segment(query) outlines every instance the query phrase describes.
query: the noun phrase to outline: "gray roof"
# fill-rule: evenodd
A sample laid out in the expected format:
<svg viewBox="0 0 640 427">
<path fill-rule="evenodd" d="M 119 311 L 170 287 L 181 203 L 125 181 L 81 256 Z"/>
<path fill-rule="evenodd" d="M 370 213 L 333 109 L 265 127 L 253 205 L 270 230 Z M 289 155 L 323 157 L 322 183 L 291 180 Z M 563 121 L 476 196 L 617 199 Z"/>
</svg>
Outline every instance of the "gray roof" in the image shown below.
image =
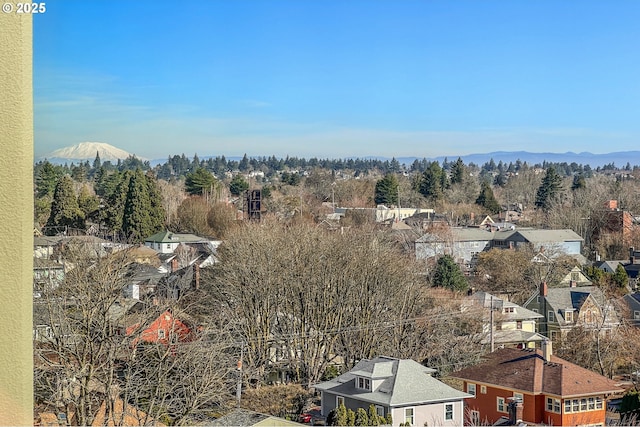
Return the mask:
<svg viewBox="0 0 640 427">
<path fill-rule="evenodd" d="M 494 331 L 494 343 L 499 344 L 531 342 L 542 342 L 547 338 L 535 332 L 532 332 L 515 329 L 509 330 L 502 330 Z M 490 344 L 490 338 L 489 334 L 486 334 L 481 341 L 482 344 Z"/>
<path fill-rule="evenodd" d="M 163 231 L 146 238 L 144 242 L 165 243 L 174 243 L 201 242 L 205 242 L 209 240 L 192 234 L 182 233 L 175 233 L 168 231 Z"/>
<path fill-rule="evenodd" d="M 541 229 L 520 229 L 515 232 L 523 236 L 528 242 L 537 243 L 553 242 L 582 241 L 585 240 L 572 230 L 568 229 L 551 229 L 547 230 Z"/>
<path fill-rule="evenodd" d="M 424 366 L 410 359 L 403 360 L 381 356 L 371 360 L 365 359 L 357 363 L 352 370 L 332 380 L 315 385 L 316 389 L 366 402 L 390 407 L 458 400 L 472 396 L 453 388 L 431 376 L 435 370 Z M 384 379 L 374 392 L 355 388 L 355 382 L 356 376 L 364 376 L 374 379 Z"/>
<path fill-rule="evenodd" d="M 478 291 L 468 298 L 475 303 L 481 305 L 485 308 L 490 308 L 493 301 L 493 307 L 496 309 L 502 310 L 507 307 L 514 307 L 515 309 L 513 313 L 502 313 L 500 319 L 512 321 L 534 319 L 545 317 L 542 314 L 534 312 L 516 304 L 502 299 L 483 291 Z"/>
<path fill-rule="evenodd" d="M 287 426 L 304 425 L 281 418 L 244 409 L 239 408 L 226 415 L 214 420 L 202 422 L 199 422 L 195 425 L 227 426 L 253 426 L 258 424 L 262 426 Z"/>
<path fill-rule="evenodd" d="M 488 241 L 492 240 L 494 236 L 494 232 L 488 231 L 484 229 L 472 227 L 451 227 L 450 231 L 454 240 L 457 241 Z M 441 235 L 431 233 L 427 233 L 415 241 L 419 243 L 436 242 L 444 241 Z"/>
</svg>

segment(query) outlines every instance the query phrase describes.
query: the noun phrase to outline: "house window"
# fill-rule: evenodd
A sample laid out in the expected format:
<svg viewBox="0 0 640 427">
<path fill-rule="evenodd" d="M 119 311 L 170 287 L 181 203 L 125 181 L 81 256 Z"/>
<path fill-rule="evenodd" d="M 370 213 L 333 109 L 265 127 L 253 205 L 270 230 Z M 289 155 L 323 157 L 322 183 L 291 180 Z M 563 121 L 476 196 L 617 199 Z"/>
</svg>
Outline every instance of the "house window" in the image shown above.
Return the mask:
<svg viewBox="0 0 640 427">
<path fill-rule="evenodd" d="M 515 312 L 515 308 L 513 307 L 505 307 L 503 311 L 505 313 L 513 313 Z"/>
<path fill-rule="evenodd" d="M 384 408 L 382 406 L 376 405 L 375 404 L 376 414 L 380 417 L 384 417 Z"/>
<path fill-rule="evenodd" d="M 336 396 L 336 408 L 337 408 L 341 405 L 345 405 L 345 400 L 343 396 Z"/>
<path fill-rule="evenodd" d="M 557 332 L 558 331 L 551 331 L 550 333 L 550 337 L 552 341 L 556 340 Z"/>
<path fill-rule="evenodd" d="M 524 402 L 523 394 L 515 392 L 513 394 L 514 399 L 520 402 Z"/>
<path fill-rule="evenodd" d="M 578 282 L 580 278 L 580 276 L 579 272 L 571 272 L 571 281 Z"/>
<path fill-rule="evenodd" d="M 521 328 L 522 330 L 522 321 L 517 321 L 516 324 L 516 328 L 520 330 Z"/>
<path fill-rule="evenodd" d="M 602 409 L 603 407 L 603 402 L 602 397 L 596 397 L 595 399 L 595 403 L 596 409 Z"/>
<path fill-rule="evenodd" d="M 361 389 L 370 390 L 370 379 L 361 377 L 358 377 L 358 383 L 357 388 Z"/>
<path fill-rule="evenodd" d="M 480 415 L 479 411 L 473 410 L 471 412 L 471 425 L 476 426 L 480 425 Z"/>
<path fill-rule="evenodd" d="M 414 408 L 405 408 L 404 412 L 405 424 L 408 423 L 410 424 L 408 425 L 413 425 L 414 423 Z"/>
<path fill-rule="evenodd" d="M 634 319 L 636 320 L 640 320 L 640 311 L 636 310 L 634 312 Z"/>
<path fill-rule="evenodd" d="M 580 410 L 583 411 L 587 411 L 587 400 L 586 398 L 582 398 L 580 401 Z"/>
<path fill-rule="evenodd" d="M 538 309 L 537 308 L 533 308 L 532 311 L 536 313 L 538 313 Z"/>
<path fill-rule="evenodd" d="M 454 412 L 454 405 L 452 404 L 445 404 L 445 420 L 448 421 L 453 420 Z"/>
<path fill-rule="evenodd" d="M 565 313 L 565 318 L 566 322 L 573 322 L 573 313 L 572 311 L 568 311 L 566 312 Z"/>
<path fill-rule="evenodd" d="M 467 393 L 471 394 L 475 396 L 476 394 L 476 384 L 470 383 L 468 384 L 467 385 Z"/>
<path fill-rule="evenodd" d="M 554 321 L 554 312 L 551 310 L 549 310 L 548 313 L 548 321 Z"/>
<path fill-rule="evenodd" d="M 569 413 L 572 412 L 571 400 L 569 399 L 565 399 L 564 404 L 564 411 L 565 413 Z"/>
<path fill-rule="evenodd" d="M 166 331 L 164 329 L 160 329 L 157 331 L 158 339 L 165 339 L 166 337 Z"/>
<path fill-rule="evenodd" d="M 167 244 L 166 247 L 166 249 L 171 249 L 171 245 L 169 244 Z"/>
<path fill-rule="evenodd" d="M 485 394 L 487 393 L 487 389 L 485 385 L 481 385 L 481 394 Z"/>
<path fill-rule="evenodd" d="M 505 403 L 505 399 L 502 397 L 497 397 L 497 411 L 500 412 L 507 412 Z"/>
<path fill-rule="evenodd" d="M 588 410 L 595 410 L 595 399 L 592 397 L 591 396 L 588 400 Z"/>
<path fill-rule="evenodd" d="M 546 409 L 548 412 L 561 413 L 561 401 L 558 399 L 551 398 L 547 398 L 546 401 Z M 567 412 L 567 410 L 565 407 L 565 412 Z"/>
<path fill-rule="evenodd" d="M 577 399 L 573 399 L 572 402 L 572 412 L 579 412 L 580 408 L 579 404 L 579 400 Z"/>
</svg>

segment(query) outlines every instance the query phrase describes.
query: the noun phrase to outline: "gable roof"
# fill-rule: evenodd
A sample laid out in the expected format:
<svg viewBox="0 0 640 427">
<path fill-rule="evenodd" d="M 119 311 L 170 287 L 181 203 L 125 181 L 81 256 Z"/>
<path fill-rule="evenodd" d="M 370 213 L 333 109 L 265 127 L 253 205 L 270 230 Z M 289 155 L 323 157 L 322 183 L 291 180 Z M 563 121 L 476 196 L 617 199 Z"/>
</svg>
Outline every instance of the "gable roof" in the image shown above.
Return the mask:
<svg viewBox="0 0 640 427">
<path fill-rule="evenodd" d="M 293 426 L 304 425 L 299 423 L 281 418 L 244 409 L 238 408 L 230 413 L 215 420 L 211 421 L 208 425 L 217 426 Z"/>
<path fill-rule="evenodd" d="M 207 239 L 191 234 L 183 233 L 175 233 L 168 231 L 162 231 L 146 238 L 144 242 L 163 243 L 198 242 L 206 242 Z"/>
<path fill-rule="evenodd" d="M 580 310 L 586 299 L 591 296 L 599 306 L 604 303 L 604 296 L 601 290 L 596 286 L 580 286 L 578 287 L 552 287 L 548 288 L 548 293 L 546 297 L 546 302 L 555 310 L 553 311 L 568 309 Z"/>
<path fill-rule="evenodd" d="M 527 349 L 503 348 L 486 355 L 484 361 L 476 365 L 451 374 L 451 377 L 468 381 L 484 383 L 532 394 L 541 394 L 567 397 L 615 393 L 623 391 L 615 382 L 601 375 L 552 355 L 549 362 L 545 361 L 541 349 Z"/>
<path fill-rule="evenodd" d="M 513 312 L 501 313 L 501 320 L 512 321 L 542 318 L 544 317 L 542 314 L 534 312 L 512 302 L 496 297 L 485 291 L 477 291 L 470 296 L 469 299 L 476 304 L 480 305 L 484 308 L 489 308 L 493 305 L 493 309 L 498 309 L 502 311 L 506 308 L 510 307 L 514 308 Z"/>
<path fill-rule="evenodd" d="M 451 387 L 431 376 L 435 370 L 424 366 L 410 359 L 398 359 L 381 356 L 371 360 L 365 359 L 357 363 L 352 370 L 329 381 L 315 385 L 316 389 L 344 396 L 366 402 L 388 406 L 400 406 L 412 404 L 423 404 L 463 399 L 472 396 Z M 373 391 L 359 389 L 355 387 L 355 379 L 359 376 L 382 381 L 380 385 Z"/>
</svg>

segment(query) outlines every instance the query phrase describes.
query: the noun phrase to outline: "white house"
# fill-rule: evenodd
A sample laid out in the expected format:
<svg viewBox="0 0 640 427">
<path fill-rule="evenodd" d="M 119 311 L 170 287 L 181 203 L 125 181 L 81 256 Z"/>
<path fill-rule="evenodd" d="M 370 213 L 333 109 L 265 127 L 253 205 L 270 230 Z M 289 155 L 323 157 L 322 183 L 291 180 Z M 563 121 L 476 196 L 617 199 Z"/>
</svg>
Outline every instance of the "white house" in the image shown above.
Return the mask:
<svg viewBox="0 0 640 427">
<path fill-rule="evenodd" d="M 342 404 L 356 412 L 358 408 L 368 409 L 373 404 L 379 416 L 385 417 L 391 413 L 393 427 L 407 422 L 414 426 L 432 425 L 443 426 L 462 426 L 464 418 L 463 399 L 473 396 L 453 388 L 431 376 L 435 370 L 424 366 L 410 359 L 399 359 L 382 356 L 370 360 L 366 359 L 360 361 L 349 371 L 331 380 L 315 385 L 315 389 L 321 391 L 321 414 L 326 417 L 330 411 Z"/>
</svg>

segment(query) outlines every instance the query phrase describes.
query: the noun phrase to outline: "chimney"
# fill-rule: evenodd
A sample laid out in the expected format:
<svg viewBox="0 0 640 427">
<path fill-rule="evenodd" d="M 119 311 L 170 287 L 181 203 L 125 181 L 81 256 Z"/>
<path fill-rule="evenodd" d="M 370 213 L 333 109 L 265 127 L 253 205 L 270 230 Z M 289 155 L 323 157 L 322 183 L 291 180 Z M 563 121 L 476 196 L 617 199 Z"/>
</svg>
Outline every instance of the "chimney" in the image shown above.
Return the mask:
<svg viewBox="0 0 640 427">
<path fill-rule="evenodd" d="M 171 260 L 171 272 L 173 272 L 177 271 L 179 266 L 178 262 L 177 257 Z"/>
<path fill-rule="evenodd" d="M 511 426 L 516 426 L 521 423 L 522 423 L 523 419 L 523 403 L 520 399 L 511 397 L 508 404 L 509 422 Z"/>
<path fill-rule="evenodd" d="M 200 268 L 198 264 L 196 263 L 194 263 L 194 286 L 196 290 L 199 289 L 200 283 Z"/>
<path fill-rule="evenodd" d="M 542 340 L 541 347 L 543 355 L 543 356 L 546 362 L 550 362 L 551 361 L 552 349 L 552 342 L 548 339 Z"/>
<path fill-rule="evenodd" d="M 548 294 L 548 287 L 546 282 L 541 282 L 539 291 L 540 295 L 541 296 L 546 297 Z"/>
</svg>

